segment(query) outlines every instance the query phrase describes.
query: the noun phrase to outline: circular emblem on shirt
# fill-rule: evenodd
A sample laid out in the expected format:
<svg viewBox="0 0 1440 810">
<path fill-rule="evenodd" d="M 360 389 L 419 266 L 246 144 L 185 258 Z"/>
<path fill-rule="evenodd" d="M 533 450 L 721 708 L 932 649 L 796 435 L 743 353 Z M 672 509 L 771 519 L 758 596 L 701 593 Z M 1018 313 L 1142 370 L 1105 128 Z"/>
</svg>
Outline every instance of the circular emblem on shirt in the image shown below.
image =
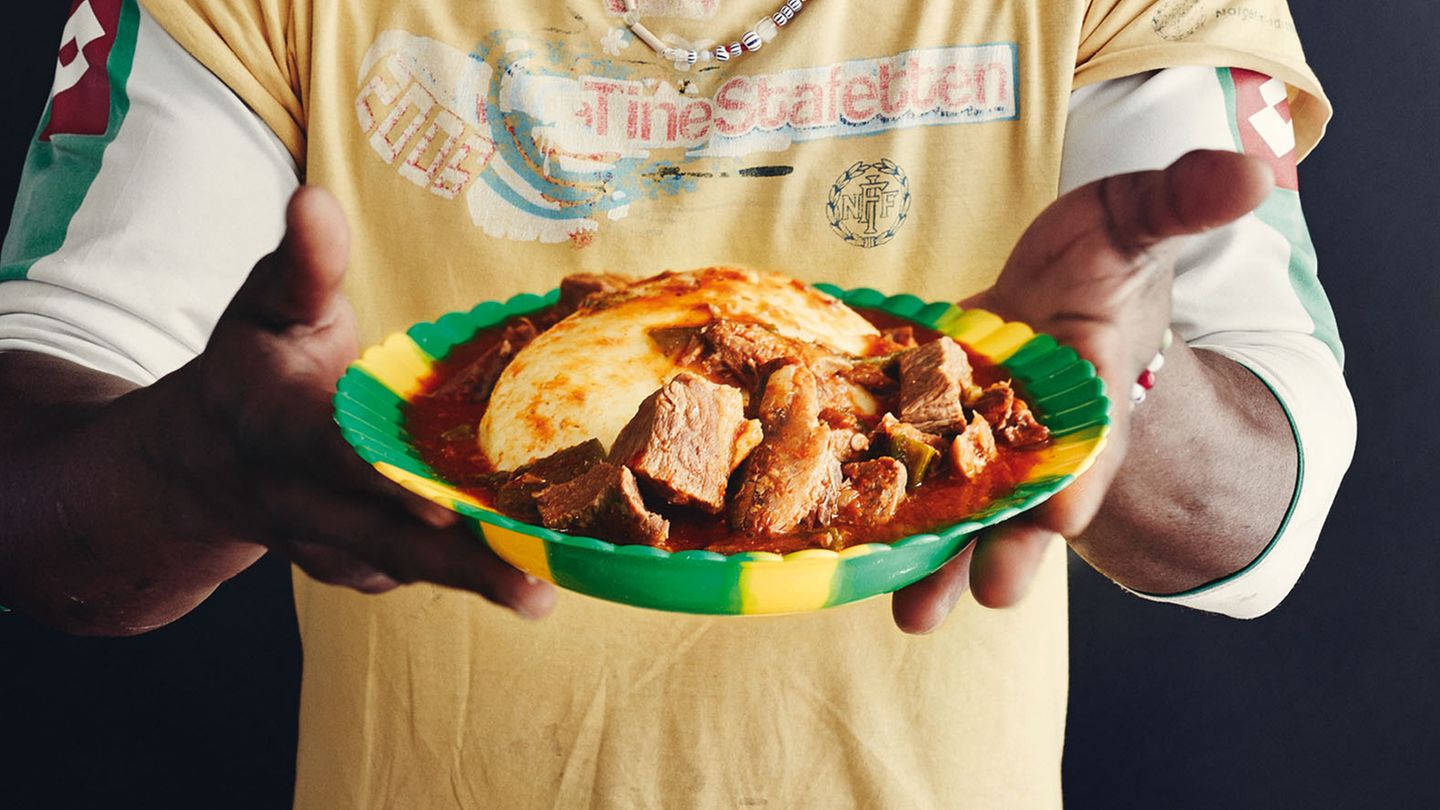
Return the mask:
<svg viewBox="0 0 1440 810">
<path fill-rule="evenodd" d="M 1152 18 L 1152 26 L 1157 34 L 1167 40 L 1177 41 L 1186 39 L 1204 27 L 1211 13 L 1210 4 L 1201 0 L 1166 0 L 1156 10 Z"/>
<path fill-rule="evenodd" d="M 857 162 L 845 170 L 832 185 L 826 207 L 826 213 L 832 230 L 849 244 L 864 248 L 878 247 L 891 241 L 906 221 L 911 198 L 907 177 L 902 169 L 888 158 L 873 163 Z"/>
</svg>

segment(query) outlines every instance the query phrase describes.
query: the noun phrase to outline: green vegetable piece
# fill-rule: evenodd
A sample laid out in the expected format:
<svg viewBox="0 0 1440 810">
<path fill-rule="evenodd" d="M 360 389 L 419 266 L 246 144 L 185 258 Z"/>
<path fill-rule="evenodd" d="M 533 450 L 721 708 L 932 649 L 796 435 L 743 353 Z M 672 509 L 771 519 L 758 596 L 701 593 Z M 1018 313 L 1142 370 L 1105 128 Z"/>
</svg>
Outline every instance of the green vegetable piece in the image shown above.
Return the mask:
<svg viewBox="0 0 1440 810">
<path fill-rule="evenodd" d="M 906 487 L 907 491 L 912 491 L 922 483 L 933 462 L 939 457 L 940 453 L 926 441 L 923 433 L 909 425 L 897 423 L 887 426 L 886 441 L 882 454 L 897 458 L 906 468 L 907 474 Z"/>
<path fill-rule="evenodd" d="M 441 439 L 447 442 L 475 441 L 476 436 L 476 425 L 469 423 L 463 423 L 446 431 L 441 434 Z"/>
<path fill-rule="evenodd" d="M 647 334 L 661 352 L 672 359 L 677 359 L 698 341 L 701 327 L 697 326 L 673 326 L 669 327 L 655 327 L 647 330 Z"/>
</svg>

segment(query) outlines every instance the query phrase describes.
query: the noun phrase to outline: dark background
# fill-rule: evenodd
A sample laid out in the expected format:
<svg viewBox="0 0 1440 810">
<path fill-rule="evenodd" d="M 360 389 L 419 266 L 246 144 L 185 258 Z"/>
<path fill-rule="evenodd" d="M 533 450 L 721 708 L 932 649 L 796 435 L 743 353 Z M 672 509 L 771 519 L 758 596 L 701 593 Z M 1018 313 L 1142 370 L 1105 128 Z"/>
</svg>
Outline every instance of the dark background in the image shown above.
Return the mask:
<svg viewBox="0 0 1440 810">
<path fill-rule="evenodd" d="M 1307 210 L 1327 288 L 1347 343 L 1349 376 L 1360 416 L 1360 448 L 1312 564 L 1289 599 L 1267 618 L 1243 623 L 1135 600 L 1079 564 L 1072 566 L 1072 678 L 1064 777 L 1069 807 L 1385 808 L 1440 807 L 1440 713 L 1431 672 L 1440 659 L 1440 555 L 1436 549 L 1437 434 L 1430 411 L 1440 397 L 1434 316 L 1440 309 L 1440 159 L 1434 152 L 1440 132 L 1436 34 L 1440 34 L 1440 6 L 1424 0 L 1370 4 L 1291 0 L 1309 57 L 1339 111 L 1326 140 L 1300 170 Z M 55 634 L 13 614 L 0 617 L 0 806 L 288 807 L 292 783 L 300 655 L 285 564 L 268 559 L 228 584 L 194 613 L 166 628 L 135 639 L 77 639 Z M 48 0 L 8 9 L 0 43 L 0 220 L 6 222 L 28 140 L 46 100 L 68 2 Z"/>
</svg>

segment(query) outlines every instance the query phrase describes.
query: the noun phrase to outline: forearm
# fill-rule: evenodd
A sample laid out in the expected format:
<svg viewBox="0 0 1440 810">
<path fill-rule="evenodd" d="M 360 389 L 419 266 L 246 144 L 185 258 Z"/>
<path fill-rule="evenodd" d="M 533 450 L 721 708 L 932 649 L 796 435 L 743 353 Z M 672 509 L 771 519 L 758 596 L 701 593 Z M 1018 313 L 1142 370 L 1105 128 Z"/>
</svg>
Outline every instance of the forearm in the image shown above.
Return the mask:
<svg viewBox="0 0 1440 810">
<path fill-rule="evenodd" d="M 1294 436 L 1283 408 L 1265 384 L 1242 366 L 1220 355 L 1176 344 L 1167 353 L 1167 363 L 1151 396 L 1134 411 L 1128 450 L 1122 467 L 1095 522 L 1071 544 L 1094 567 L 1132 590 L 1161 594 L 1176 593 L 1216 580 L 1243 568 L 1263 552 L 1282 524 L 1295 492 L 1298 457 Z"/>
<path fill-rule="evenodd" d="M 8 527 L 0 536 L 0 602 L 65 631 L 90 634 L 135 634 L 166 623 L 189 611 L 225 580 L 252 564 L 264 552 L 260 546 L 214 536 L 185 493 L 190 482 L 181 480 L 159 459 L 170 451 L 156 446 L 196 435 L 184 426 L 185 410 L 165 403 L 177 381 L 164 380 L 149 389 L 61 360 L 31 353 L 0 353 L 0 458 L 0 523 Z"/>
</svg>

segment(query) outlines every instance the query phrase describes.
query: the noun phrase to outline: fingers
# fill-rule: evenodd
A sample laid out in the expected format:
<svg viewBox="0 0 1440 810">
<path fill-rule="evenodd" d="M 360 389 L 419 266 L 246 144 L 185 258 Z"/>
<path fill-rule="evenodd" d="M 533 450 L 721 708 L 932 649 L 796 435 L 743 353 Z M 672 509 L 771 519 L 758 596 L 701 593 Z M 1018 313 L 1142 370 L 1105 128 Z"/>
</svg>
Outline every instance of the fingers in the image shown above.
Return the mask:
<svg viewBox="0 0 1440 810">
<path fill-rule="evenodd" d="M 1266 163 L 1240 154 L 1218 151 L 1194 151 L 1182 157 L 1165 170 L 1118 175 L 1101 180 L 1080 191 L 1098 196 L 1112 245 L 1121 255 L 1134 256 L 1171 237 L 1199 233 L 1232 221 L 1252 210 L 1262 202 L 1273 186 L 1273 174 Z"/>
<path fill-rule="evenodd" d="M 286 211 L 286 233 L 277 250 L 260 261 L 233 300 L 227 316 L 247 318 L 275 331 L 299 325 L 323 326 L 333 316 L 345 270 L 349 247 L 349 232 L 344 214 L 333 196 L 319 187 L 302 187 L 292 197 Z"/>
<path fill-rule="evenodd" d="M 410 514 L 433 528 L 446 528 L 459 523 L 459 514 L 410 491 L 382 475 L 360 457 L 331 424 L 322 430 L 318 451 L 312 458 L 311 469 L 320 475 L 333 480 L 337 486 L 347 491 L 376 496 L 394 501 Z"/>
<path fill-rule="evenodd" d="M 939 628 L 968 588 L 978 603 L 986 607 L 997 608 L 1013 606 L 1025 596 L 1048 546 L 1060 536 L 1023 520 L 1003 524 L 988 531 L 961 554 L 930 576 L 895 593 L 892 598 L 892 614 L 898 628 L 909 634 L 927 634 Z"/>
<path fill-rule="evenodd" d="M 394 585 L 423 581 L 474 592 L 525 617 L 537 618 L 548 613 L 554 603 L 553 587 L 512 567 L 461 526 L 439 529 L 421 525 L 390 503 L 377 503 L 373 498 L 324 491 L 299 480 L 274 483 L 264 489 L 261 506 L 268 512 L 270 531 L 280 539 L 274 544 L 290 554 L 309 575 L 323 581 L 369 591 L 383 590 Z"/>
<path fill-rule="evenodd" d="M 328 546 L 304 542 L 292 542 L 284 549 L 292 561 L 313 578 L 328 584 L 346 587 L 368 594 L 383 593 L 398 587 L 401 583 L 348 554 Z"/>
<path fill-rule="evenodd" d="M 418 529 L 390 536 L 370 535 L 362 540 L 363 556 L 377 563 L 381 569 L 405 582 L 424 581 L 477 593 L 495 603 L 509 608 L 525 618 L 539 618 L 548 614 L 555 604 L 554 586 L 517 570 L 501 559 L 487 546 L 463 529 L 456 527 L 448 530 Z"/>
<path fill-rule="evenodd" d="M 986 533 L 978 543 L 970 567 L 970 588 L 977 602 L 991 608 L 1008 607 L 1018 603 L 1028 591 L 1046 548 L 1059 538 L 1056 534 L 1023 521 L 1002 524 Z"/>
<path fill-rule="evenodd" d="M 927 634 L 939 628 L 966 590 L 970 575 L 971 558 L 975 547 L 973 543 L 939 570 L 922 580 L 895 593 L 892 598 L 892 614 L 899 629 L 909 634 Z"/>
</svg>

